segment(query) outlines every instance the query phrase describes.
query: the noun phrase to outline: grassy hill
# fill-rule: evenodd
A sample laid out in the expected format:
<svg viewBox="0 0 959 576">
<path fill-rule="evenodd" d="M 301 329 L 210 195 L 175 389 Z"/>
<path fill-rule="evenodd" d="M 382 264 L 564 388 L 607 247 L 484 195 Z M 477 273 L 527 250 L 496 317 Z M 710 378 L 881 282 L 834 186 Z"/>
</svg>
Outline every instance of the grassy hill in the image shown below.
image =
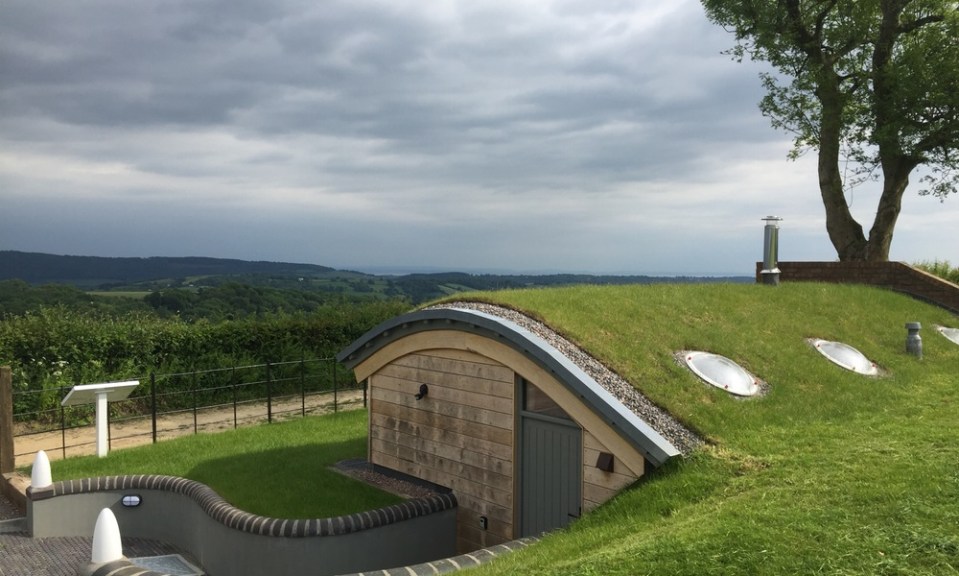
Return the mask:
<svg viewBox="0 0 959 576">
<path fill-rule="evenodd" d="M 0 279 L 19 279 L 31 283 L 59 283 L 83 286 L 98 286 L 105 283 L 134 284 L 149 281 L 164 281 L 221 275 L 274 275 L 298 277 L 325 277 L 337 271 L 331 268 L 316 265 L 253 261 L 199 257 L 175 257 L 123 258 L 59 255 L 10 251 L 0 251 Z"/>
<path fill-rule="evenodd" d="M 687 459 L 672 462 L 591 514 L 525 550 L 504 557 L 477 571 L 484 574 L 955 574 L 959 566 L 959 347 L 935 332 L 934 324 L 959 326 L 958 318 L 940 309 L 888 291 L 868 287 L 786 283 L 778 288 L 733 284 L 561 288 L 484 293 L 475 298 L 520 309 L 544 321 L 591 352 L 704 437 L 709 443 Z M 705 385 L 673 359 L 678 350 L 705 350 L 731 357 L 771 385 L 765 397 L 741 400 Z M 848 372 L 826 361 L 806 341 L 813 337 L 846 342 L 862 351 L 882 368 L 884 375 L 876 379 Z M 925 353 L 922 361 L 905 353 L 905 322 L 921 321 Z"/>
</svg>

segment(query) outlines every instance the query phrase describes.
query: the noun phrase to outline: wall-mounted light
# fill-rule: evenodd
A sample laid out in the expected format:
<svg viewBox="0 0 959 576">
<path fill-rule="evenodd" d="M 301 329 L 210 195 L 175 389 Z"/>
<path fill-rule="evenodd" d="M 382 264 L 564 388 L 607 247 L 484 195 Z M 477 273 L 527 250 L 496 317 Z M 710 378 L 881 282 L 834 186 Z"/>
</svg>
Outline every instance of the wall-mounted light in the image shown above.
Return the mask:
<svg viewBox="0 0 959 576">
<path fill-rule="evenodd" d="M 425 384 L 421 384 L 419 388 L 419 393 L 415 395 L 415 400 L 420 400 L 428 395 L 428 386 Z"/>
<path fill-rule="evenodd" d="M 610 453 L 604 452 L 600 452 L 595 467 L 605 472 L 614 472 L 614 456 Z"/>
<path fill-rule="evenodd" d="M 121 500 L 121 504 L 125 507 L 131 508 L 134 507 L 138 507 L 142 502 L 142 497 L 139 495 L 124 495 Z"/>
</svg>

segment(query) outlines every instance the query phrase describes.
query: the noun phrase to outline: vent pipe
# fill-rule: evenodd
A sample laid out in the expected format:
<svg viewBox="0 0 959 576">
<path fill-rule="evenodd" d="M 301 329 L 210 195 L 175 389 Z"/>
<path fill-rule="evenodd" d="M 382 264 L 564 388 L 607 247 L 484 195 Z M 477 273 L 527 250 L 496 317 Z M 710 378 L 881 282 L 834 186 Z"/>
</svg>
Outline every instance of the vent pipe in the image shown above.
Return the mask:
<svg viewBox="0 0 959 576">
<path fill-rule="evenodd" d="M 906 339 L 906 352 L 920 359 L 922 358 L 922 340 L 919 332 L 921 328 L 921 324 L 918 322 L 910 322 L 905 324 L 905 327 L 908 331 Z"/>
<path fill-rule="evenodd" d="M 768 216 L 762 219 L 766 222 L 764 229 L 764 247 L 763 268 L 761 272 L 761 277 L 763 285 L 770 285 L 775 286 L 779 285 L 780 277 L 780 271 L 778 267 L 778 244 L 779 222 L 783 219 L 775 216 Z"/>
</svg>

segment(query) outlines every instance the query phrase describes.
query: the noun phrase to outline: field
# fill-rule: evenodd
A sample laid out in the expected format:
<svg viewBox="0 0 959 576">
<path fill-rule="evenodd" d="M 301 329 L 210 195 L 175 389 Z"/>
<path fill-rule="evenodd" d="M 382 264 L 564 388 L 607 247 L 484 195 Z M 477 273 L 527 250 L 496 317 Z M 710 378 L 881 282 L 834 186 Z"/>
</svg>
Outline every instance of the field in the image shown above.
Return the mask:
<svg viewBox="0 0 959 576">
<path fill-rule="evenodd" d="M 151 293 L 145 290 L 143 291 L 87 291 L 87 295 L 96 296 L 118 298 L 142 299 Z"/>
<path fill-rule="evenodd" d="M 360 409 L 331 415 L 307 417 L 274 424 L 256 426 L 223 432 L 188 436 L 151 445 L 115 451 L 103 459 L 93 456 L 79 457 L 51 462 L 52 472 L 55 480 L 124 474 L 159 474 L 185 477 L 207 484 L 233 505 L 252 513 L 279 518 L 323 518 L 378 508 L 399 502 L 400 498 L 347 477 L 329 468 L 339 461 L 365 457 L 366 413 Z M 282 486 L 281 490 L 270 489 L 278 485 Z"/>
</svg>

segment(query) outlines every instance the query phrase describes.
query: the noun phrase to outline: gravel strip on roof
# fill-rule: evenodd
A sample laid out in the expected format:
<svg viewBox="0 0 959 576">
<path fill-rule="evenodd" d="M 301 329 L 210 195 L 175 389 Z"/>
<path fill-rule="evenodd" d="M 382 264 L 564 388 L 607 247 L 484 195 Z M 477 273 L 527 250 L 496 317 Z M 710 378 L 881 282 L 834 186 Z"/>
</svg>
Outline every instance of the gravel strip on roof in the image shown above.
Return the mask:
<svg viewBox="0 0 959 576">
<path fill-rule="evenodd" d="M 428 309 L 456 308 L 479 311 L 511 321 L 541 338 L 558 350 L 651 427 L 674 445 L 683 455 L 687 455 L 704 442 L 698 436 L 675 419 L 667 412 L 653 403 L 631 384 L 581 348 L 542 323 L 518 311 L 504 307 L 485 303 L 458 301 L 429 307 Z"/>
</svg>

